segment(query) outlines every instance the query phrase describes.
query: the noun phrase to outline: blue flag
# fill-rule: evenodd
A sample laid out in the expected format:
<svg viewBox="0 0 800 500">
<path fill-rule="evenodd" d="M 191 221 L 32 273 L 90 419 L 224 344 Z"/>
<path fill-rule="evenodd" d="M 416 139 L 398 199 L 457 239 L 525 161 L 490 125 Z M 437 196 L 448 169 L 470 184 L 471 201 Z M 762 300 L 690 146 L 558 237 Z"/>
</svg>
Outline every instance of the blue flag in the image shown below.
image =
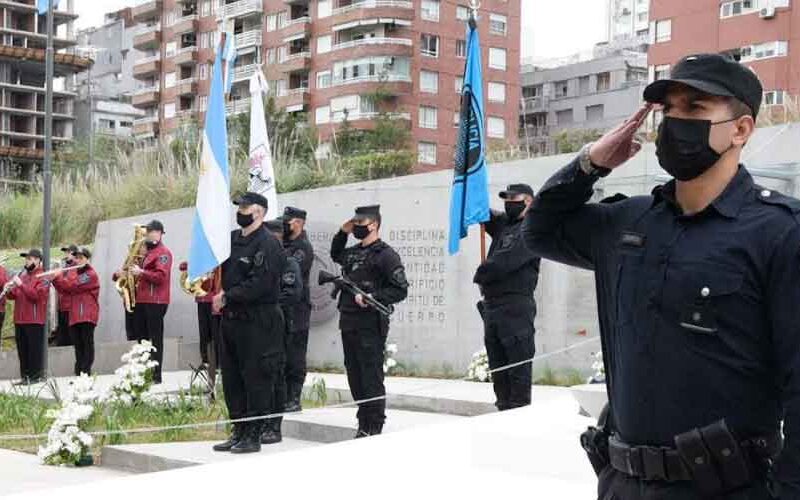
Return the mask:
<svg viewBox="0 0 800 500">
<path fill-rule="evenodd" d="M 485 158 L 485 119 L 480 42 L 475 20 L 471 17 L 467 32 L 467 53 L 462 94 L 459 130 L 456 147 L 454 178 L 451 193 L 449 242 L 449 255 L 457 254 L 460 246 L 460 240 L 467 236 L 469 226 L 487 221 L 490 217 L 488 183 L 488 176 Z"/>
<path fill-rule="evenodd" d="M 49 6 L 49 0 L 37 0 L 39 14 L 46 14 L 48 10 Z M 60 0 L 53 0 L 53 8 L 56 9 L 58 5 L 59 1 Z"/>
</svg>

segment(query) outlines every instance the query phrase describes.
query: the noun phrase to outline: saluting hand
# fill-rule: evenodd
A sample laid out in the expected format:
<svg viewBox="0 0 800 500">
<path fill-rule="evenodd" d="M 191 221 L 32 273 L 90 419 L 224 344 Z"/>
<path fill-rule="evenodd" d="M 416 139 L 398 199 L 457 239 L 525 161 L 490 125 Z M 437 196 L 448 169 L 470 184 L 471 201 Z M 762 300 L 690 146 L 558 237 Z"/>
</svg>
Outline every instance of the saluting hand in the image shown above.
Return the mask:
<svg viewBox="0 0 800 500">
<path fill-rule="evenodd" d="M 621 165 L 634 156 L 641 150 L 642 144 L 633 138 L 653 107 L 652 103 L 646 103 L 637 112 L 615 128 L 605 133 L 600 139 L 593 143 L 589 152 L 589 156 L 592 163 L 597 166 L 609 169 L 613 169 Z"/>
<path fill-rule="evenodd" d="M 352 233 L 353 228 L 354 224 L 352 220 L 348 220 L 348 221 L 344 223 L 341 227 L 341 230 L 345 233 L 349 234 Z"/>
</svg>

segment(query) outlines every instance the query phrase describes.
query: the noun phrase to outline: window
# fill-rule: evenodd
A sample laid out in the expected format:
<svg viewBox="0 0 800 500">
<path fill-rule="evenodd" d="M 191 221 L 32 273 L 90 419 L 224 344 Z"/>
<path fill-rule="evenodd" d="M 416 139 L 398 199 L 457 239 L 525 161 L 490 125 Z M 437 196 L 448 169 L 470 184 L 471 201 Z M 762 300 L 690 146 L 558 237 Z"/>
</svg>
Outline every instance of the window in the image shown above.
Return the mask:
<svg viewBox="0 0 800 500">
<path fill-rule="evenodd" d="M 120 127 L 126 128 L 130 128 L 133 126 L 133 122 L 129 121 L 120 121 L 119 123 Z"/>
<path fill-rule="evenodd" d="M 420 89 L 422 92 L 431 93 L 435 94 L 438 93 L 438 73 L 430 71 L 422 70 L 420 73 Z"/>
<path fill-rule="evenodd" d="M 583 76 L 579 78 L 579 95 L 585 95 L 590 93 L 590 76 Z"/>
<path fill-rule="evenodd" d="M 462 40 L 458 39 L 460 40 L 456 40 L 455 51 L 457 57 L 464 58 L 466 57 L 466 48 L 467 48 L 465 40 Z"/>
<path fill-rule="evenodd" d="M 439 20 L 439 10 L 440 4 L 439 0 L 422 0 L 421 5 L 421 18 L 424 20 L 438 22 Z"/>
<path fill-rule="evenodd" d="M 177 50 L 177 42 L 174 41 L 172 42 L 167 43 L 166 48 L 166 56 L 169 57 L 175 55 L 175 54 Z"/>
<path fill-rule="evenodd" d="M 648 20 L 648 16 L 649 14 L 646 10 L 645 12 L 641 12 L 637 13 L 637 23 L 646 23 Z"/>
<path fill-rule="evenodd" d="M 456 16 L 458 20 L 466 21 L 469 19 L 470 13 L 470 9 L 465 6 L 459 5 L 457 6 L 456 7 Z"/>
<path fill-rule="evenodd" d="M 199 76 L 201 80 L 206 80 L 208 76 L 208 65 L 205 63 L 199 65 Z"/>
<path fill-rule="evenodd" d="M 566 110 L 556 111 L 556 121 L 557 125 L 567 125 L 573 123 L 573 109 L 568 109 Z"/>
<path fill-rule="evenodd" d="M 502 118 L 489 116 L 487 119 L 487 136 L 493 138 L 505 138 L 505 122 Z"/>
<path fill-rule="evenodd" d="M 778 41 L 759 44 L 743 47 L 740 52 L 742 62 L 778 57 L 786 56 L 788 51 L 788 43 L 784 41 Z"/>
<path fill-rule="evenodd" d="M 754 12 L 758 9 L 756 0 L 737 0 L 735 1 L 731 1 L 725 2 L 720 5 L 720 18 L 724 18 L 747 14 Z"/>
<path fill-rule="evenodd" d="M 655 67 L 654 80 L 668 79 L 670 72 L 670 65 L 658 65 Z"/>
<path fill-rule="evenodd" d="M 331 70 L 317 72 L 316 77 L 317 78 L 316 82 L 316 88 L 321 89 L 330 87 L 331 83 Z"/>
<path fill-rule="evenodd" d="M 610 72 L 603 72 L 605 73 L 600 73 L 596 75 L 596 91 L 601 92 L 606 91 L 610 89 Z"/>
<path fill-rule="evenodd" d="M 276 57 L 276 49 L 274 48 L 268 48 L 267 51 L 267 62 L 270 64 L 275 64 L 277 60 Z"/>
<path fill-rule="evenodd" d="M 201 11 L 201 15 L 204 17 L 209 16 L 211 11 L 211 1 L 209 0 L 204 0 L 202 4 Z"/>
<path fill-rule="evenodd" d="M 490 26 L 490 33 L 505 36 L 507 32 L 507 20 L 506 16 L 498 14 L 489 14 Z"/>
<path fill-rule="evenodd" d="M 495 102 L 505 102 L 505 92 L 506 88 L 504 83 L 492 82 L 488 82 L 488 100 Z"/>
<path fill-rule="evenodd" d="M 764 91 L 763 102 L 764 105 L 783 105 L 785 102 L 785 91 L 782 90 Z"/>
<path fill-rule="evenodd" d="M 165 86 L 166 88 L 170 88 L 174 86 L 176 82 L 176 74 L 173 72 L 165 74 Z"/>
<path fill-rule="evenodd" d="M 199 111 L 203 112 L 207 110 L 207 108 L 208 96 L 200 96 L 199 99 Z"/>
<path fill-rule="evenodd" d="M 325 124 L 330 122 L 330 106 L 323 106 L 316 108 L 315 113 L 315 124 Z"/>
<path fill-rule="evenodd" d="M 655 22 L 655 42 L 657 43 L 671 41 L 671 18 L 666 20 L 660 20 Z"/>
<path fill-rule="evenodd" d="M 275 31 L 277 28 L 277 15 L 275 14 L 271 14 L 267 16 L 267 20 L 266 31 L 270 32 L 271 31 Z"/>
<path fill-rule="evenodd" d="M 331 35 L 325 35 L 323 36 L 319 36 L 317 40 L 317 53 L 320 54 L 330 52 L 331 48 L 332 39 Z"/>
<path fill-rule="evenodd" d="M 489 67 L 495 69 L 502 70 L 506 70 L 506 50 L 499 48 L 489 48 Z"/>
<path fill-rule="evenodd" d="M 559 81 L 554 83 L 554 94 L 556 98 L 565 97 L 568 95 L 568 81 L 564 80 L 565 81 Z"/>
<path fill-rule="evenodd" d="M 461 94 L 463 90 L 464 80 L 465 79 L 461 76 L 456 76 L 454 80 L 454 85 L 456 93 Z"/>
<path fill-rule="evenodd" d="M 460 117 L 461 113 L 459 112 L 454 112 L 453 119 L 453 126 L 455 127 L 459 127 L 460 123 Z"/>
<path fill-rule="evenodd" d="M 422 55 L 433 57 L 438 57 L 439 45 L 439 37 L 435 35 L 425 34 L 421 34 L 421 51 Z"/>
<path fill-rule="evenodd" d="M 594 122 L 603 120 L 604 114 L 604 105 L 601 104 L 599 105 L 586 106 L 585 110 L 586 112 L 586 121 L 590 122 Z"/>
<path fill-rule="evenodd" d="M 429 129 L 437 129 L 437 108 L 433 107 L 425 106 L 420 106 L 419 111 L 419 127 Z"/>
<path fill-rule="evenodd" d="M 168 103 L 164 105 L 164 116 L 166 119 L 173 118 L 175 115 L 175 103 Z"/>
<path fill-rule="evenodd" d="M 317 4 L 317 16 L 320 18 L 329 17 L 332 12 L 332 4 L 331 0 L 319 0 Z"/>
<path fill-rule="evenodd" d="M 424 142 L 418 142 L 418 163 L 425 164 L 436 165 L 437 147 L 436 143 Z"/>
</svg>

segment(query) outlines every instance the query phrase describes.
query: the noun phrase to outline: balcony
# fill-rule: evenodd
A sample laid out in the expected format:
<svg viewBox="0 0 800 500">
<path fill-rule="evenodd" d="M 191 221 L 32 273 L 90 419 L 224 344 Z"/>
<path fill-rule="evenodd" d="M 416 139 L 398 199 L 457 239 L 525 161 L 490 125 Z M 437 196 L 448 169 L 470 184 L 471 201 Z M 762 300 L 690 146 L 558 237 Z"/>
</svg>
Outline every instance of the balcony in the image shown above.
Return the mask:
<svg viewBox="0 0 800 500">
<path fill-rule="evenodd" d="M 546 111 L 549 104 L 549 98 L 542 96 L 537 97 L 533 97 L 523 98 L 522 112 L 525 114 L 536 112 L 542 112 Z"/>
<path fill-rule="evenodd" d="M 310 63 L 311 55 L 310 51 L 305 51 L 287 55 L 279 60 L 279 71 L 285 73 L 289 73 L 306 69 L 308 69 Z"/>
<path fill-rule="evenodd" d="M 142 79 L 159 73 L 160 69 L 160 55 L 159 55 L 149 57 L 136 60 L 133 70 L 133 74 L 134 78 Z"/>
<path fill-rule="evenodd" d="M 410 76 L 393 75 L 389 75 L 385 77 L 381 75 L 368 75 L 366 76 L 344 80 L 334 79 L 328 89 L 324 89 L 325 94 L 336 95 L 344 91 L 338 88 L 344 86 L 352 87 L 345 90 L 349 93 L 360 93 L 375 89 L 376 86 L 380 87 L 381 91 L 393 96 L 406 95 L 412 93 L 412 82 Z"/>
<path fill-rule="evenodd" d="M 157 17 L 161 14 L 162 0 L 152 0 L 154 1 L 141 2 L 132 9 L 132 14 L 135 21 L 139 22 Z"/>
<path fill-rule="evenodd" d="M 184 122 L 185 121 L 190 121 L 194 119 L 197 115 L 197 109 L 191 108 L 176 111 L 176 117 L 180 121 Z"/>
<path fill-rule="evenodd" d="M 134 123 L 133 131 L 135 136 L 142 137 L 151 137 L 157 134 L 159 127 L 159 121 L 157 116 L 151 116 L 134 120 L 133 125 Z"/>
<path fill-rule="evenodd" d="M 283 36 L 285 41 L 290 41 L 294 39 L 304 38 L 306 36 L 310 33 L 311 22 L 311 18 L 307 16 L 305 16 L 295 19 L 289 20 L 280 26 L 281 36 Z"/>
<path fill-rule="evenodd" d="M 134 93 L 131 102 L 133 106 L 140 107 L 148 107 L 157 104 L 159 100 L 160 84 L 155 85 L 138 89 Z"/>
<path fill-rule="evenodd" d="M 173 34 L 180 34 L 197 31 L 199 15 L 195 14 L 194 15 L 186 16 L 179 18 L 175 20 L 171 27 Z"/>
<path fill-rule="evenodd" d="M 519 128 L 519 139 L 534 138 L 544 138 L 549 136 L 549 126 L 528 125 Z"/>
<path fill-rule="evenodd" d="M 251 100 L 248 96 L 248 98 L 237 99 L 226 103 L 226 114 L 231 115 L 235 115 L 245 113 L 249 111 L 250 107 Z"/>
<path fill-rule="evenodd" d="M 414 10 L 412 1 L 402 0 L 365 0 L 353 2 L 349 5 L 347 5 L 333 9 L 332 13 L 333 21 L 337 23 L 360 19 L 366 16 L 373 17 L 397 18 L 412 21 L 414 20 Z"/>
<path fill-rule="evenodd" d="M 298 87 L 300 88 L 288 89 L 284 89 L 277 93 L 276 106 L 280 108 L 301 108 L 309 104 L 310 98 L 309 89 L 306 87 Z"/>
<path fill-rule="evenodd" d="M 262 0 L 240 0 L 238 1 L 224 5 L 223 9 L 220 9 L 217 15 L 218 19 L 223 19 L 223 17 L 230 19 L 263 13 L 263 5 Z"/>
<path fill-rule="evenodd" d="M 334 44 L 331 48 L 335 59 L 375 56 L 413 57 L 412 39 L 398 38 L 377 37 L 350 41 Z"/>
<path fill-rule="evenodd" d="M 310 0 L 284 0 L 285 5 L 306 5 L 310 3 Z"/>
<path fill-rule="evenodd" d="M 133 46 L 138 50 L 156 49 L 160 45 L 161 39 L 161 24 L 157 22 L 157 24 L 140 29 L 134 37 Z"/>
<path fill-rule="evenodd" d="M 173 57 L 174 64 L 179 65 L 189 65 L 197 63 L 198 53 L 198 46 L 191 46 L 189 47 L 185 47 L 178 50 Z"/>
<path fill-rule="evenodd" d="M 193 95 L 197 93 L 197 77 L 191 77 L 178 81 L 176 84 L 176 95 Z"/>
<path fill-rule="evenodd" d="M 235 46 L 239 49 L 250 46 L 255 46 L 260 47 L 262 44 L 262 32 L 260 28 L 254 30 L 248 31 L 235 35 Z"/>
<path fill-rule="evenodd" d="M 250 64 L 234 68 L 234 73 L 233 77 L 235 82 L 246 80 L 250 78 L 255 72 L 259 70 L 260 65 L 256 64 Z"/>
</svg>

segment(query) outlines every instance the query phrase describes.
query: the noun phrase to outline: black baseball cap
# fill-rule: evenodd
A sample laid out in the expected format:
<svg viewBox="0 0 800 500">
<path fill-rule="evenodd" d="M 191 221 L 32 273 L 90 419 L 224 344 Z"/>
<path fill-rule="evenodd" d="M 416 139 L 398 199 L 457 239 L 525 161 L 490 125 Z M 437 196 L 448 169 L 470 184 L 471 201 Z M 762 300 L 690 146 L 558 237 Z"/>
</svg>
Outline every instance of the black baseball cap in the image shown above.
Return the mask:
<svg viewBox="0 0 800 500">
<path fill-rule="evenodd" d="M 21 257 L 35 257 L 41 259 L 43 258 L 42 252 L 38 249 L 33 248 L 35 249 L 30 249 L 29 251 L 21 253 L 20 254 Z"/>
<path fill-rule="evenodd" d="M 150 232 L 151 231 L 158 231 L 165 234 L 164 227 L 161 221 L 157 220 L 151 220 L 146 226 L 146 231 Z"/>
<path fill-rule="evenodd" d="M 675 83 L 680 83 L 714 96 L 733 97 L 745 104 L 751 109 L 754 119 L 757 115 L 762 101 L 763 88 L 757 76 L 752 70 L 736 61 L 729 56 L 718 54 L 697 54 L 687 56 L 678 61 L 672 68 L 670 78 L 658 80 L 652 83 L 645 88 L 643 96 L 647 102 L 664 104 L 669 86 Z"/>
<path fill-rule="evenodd" d="M 355 208 L 355 216 L 350 220 L 354 221 L 365 220 L 365 219 L 378 220 L 380 219 L 380 205 L 370 205 L 368 206 L 363 206 Z"/>
<path fill-rule="evenodd" d="M 81 255 L 87 258 L 87 259 L 91 259 L 92 254 L 91 253 L 89 249 L 85 247 L 81 247 L 81 248 L 76 250 L 73 254 L 74 255 Z"/>
<path fill-rule="evenodd" d="M 530 185 L 526 184 L 511 184 L 507 186 L 506 190 L 500 192 L 499 197 L 503 199 L 509 198 L 509 197 L 521 194 L 526 194 L 534 197 L 534 192 Z"/>
<path fill-rule="evenodd" d="M 306 220 L 307 216 L 307 212 L 299 208 L 288 206 L 284 208 L 283 219 L 288 220 L 292 219 L 297 218 L 304 220 Z"/>
<path fill-rule="evenodd" d="M 274 232 L 283 233 L 283 219 L 279 218 L 274 219 L 266 220 L 265 225 L 269 231 Z"/>
<path fill-rule="evenodd" d="M 71 254 L 72 254 L 78 251 L 78 247 L 74 244 L 70 244 L 70 245 L 63 247 L 59 248 L 63 252 L 67 252 Z"/>
<path fill-rule="evenodd" d="M 253 192 L 246 192 L 239 197 L 235 200 L 233 202 L 234 205 L 241 205 L 246 206 L 256 204 L 268 209 L 268 203 L 267 199 L 263 196 L 257 193 Z"/>
</svg>

